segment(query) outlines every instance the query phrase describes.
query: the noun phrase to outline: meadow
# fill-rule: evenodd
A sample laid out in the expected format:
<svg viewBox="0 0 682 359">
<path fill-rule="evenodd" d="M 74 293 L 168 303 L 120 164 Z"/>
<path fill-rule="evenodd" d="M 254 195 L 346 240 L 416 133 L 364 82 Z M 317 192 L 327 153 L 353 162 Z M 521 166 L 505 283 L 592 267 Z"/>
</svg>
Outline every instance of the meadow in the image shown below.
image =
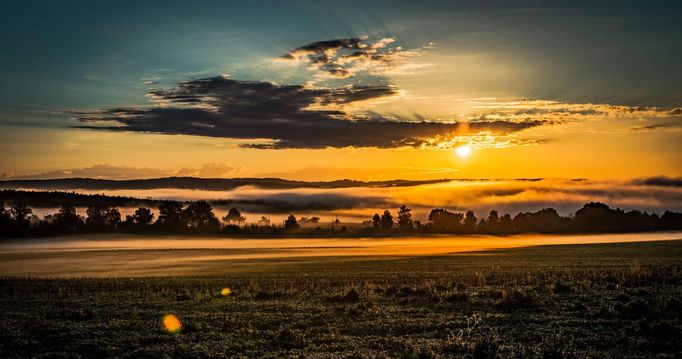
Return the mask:
<svg viewBox="0 0 682 359">
<path fill-rule="evenodd" d="M 0 281 L 0 357 L 102 358 L 107 357 L 153 358 L 181 357 L 208 358 L 268 357 L 347 358 L 440 358 L 457 357 L 480 358 L 605 358 L 678 357 L 682 351 L 680 339 L 682 323 L 682 240 L 640 242 L 541 246 L 421 256 L 318 256 L 231 259 L 222 271 L 171 271 L 172 275 L 147 277 L 142 273 L 126 276 L 46 278 L 5 275 Z M 179 320 L 180 330 L 171 332 L 164 327 L 164 316 L 171 314 Z M 125 256 L 146 251 L 141 249 L 133 251 L 116 251 L 124 264 Z M 81 262 L 83 275 L 88 272 L 88 262 Z M 42 252 L 47 258 L 57 252 Z"/>
</svg>

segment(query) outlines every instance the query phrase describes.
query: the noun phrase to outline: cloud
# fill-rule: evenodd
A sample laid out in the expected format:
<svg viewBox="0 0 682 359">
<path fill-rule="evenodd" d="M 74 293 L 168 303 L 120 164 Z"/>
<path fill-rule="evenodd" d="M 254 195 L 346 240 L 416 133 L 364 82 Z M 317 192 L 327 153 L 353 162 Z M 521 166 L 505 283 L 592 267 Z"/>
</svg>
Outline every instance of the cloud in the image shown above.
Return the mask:
<svg viewBox="0 0 682 359">
<path fill-rule="evenodd" d="M 472 111 L 434 120 L 416 113 L 409 118 L 370 112 L 373 105 L 386 101 L 420 99 L 385 83 L 385 75 L 410 64 L 409 59 L 419 55 L 424 49 L 406 50 L 394 45 L 395 38 L 385 38 L 372 42 L 365 36 L 314 42 L 291 50 L 275 60 L 281 63 L 305 65 L 316 77 L 304 85 L 279 84 L 265 81 L 242 81 L 222 76 L 195 79 L 180 83 L 171 89 L 152 89 L 147 95 L 151 102 L 148 106 L 122 107 L 89 111 L 71 111 L 81 124 L 73 127 L 100 130 L 142 132 L 228 138 L 241 147 L 267 149 L 314 149 L 356 147 L 394 148 L 401 147 L 451 149 L 464 144 L 480 149 L 537 145 L 551 140 L 537 133 L 535 137 L 523 130 L 539 126 L 589 121 L 606 118 L 626 118 L 631 126 L 621 131 L 678 131 L 682 126 L 680 108 L 671 109 L 588 103 L 584 104 L 547 100 L 480 98 L 454 100 L 465 103 Z M 330 87 L 315 86 L 323 79 L 340 79 L 354 77 L 362 72 L 379 77 L 365 82 L 370 85 L 338 85 Z"/>
<path fill-rule="evenodd" d="M 311 149 L 353 147 L 373 147 L 384 148 L 429 146 L 435 137 L 448 136 L 486 132 L 493 135 L 503 135 L 540 125 L 541 121 L 476 121 L 467 123 L 418 121 L 398 121 L 375 115 L 352 113 L 349 108 L 362 102 L 373 101 L 397 95 L 397 90 L 390 85 L 374 85 L 362 86 L 352 85 L 329 88 L 309 88 L 299 85 L 282 85 L 259 81 L 241 81 L 217 76 L 184 82 L 169 90 L 158 90 L 150 92 L 150 96 L 158 106 L 136 108 L 126 107 L 101 110 L 71 112 L 80 116 L 79 121 L 85 124 L 76 127 L 90 129 L 178 134 L 253 140 L 254 142 L 240 145 L 244 147 L 277 149 L 290 148 L 307 148 Z"/>
<path fill-rule="evenodd" d="M 17 180 L 28 179 L 52 179 L 75 178 L 86 178 L 118 180 L 139 179 L 155 178 L 173 176 L 188 176 L 210 178 L 217 178 L 236 175 L 240 172 L 241 168 L 228 166 L 229 165 L 218 163 L 206 163 L 198 168 L 184 168 L 176 171 L 156 168 L 125 166 L 106 165 L 101 164 L 83 168 L 69 169 L 51 171 L 27 175 L 15 175 L 3 177 L 3 179 Z"/>
<path fill-rule="evenodd" d="M 353 77 L 362 72 L 377 76 L 389 74 L 398 74 L 407 72 L 411 69 L 422 66 L 408 61 L 409 59 L 419 55 L 427 48 L 406 50 L 399 46 L 390 46 L 396 39 L 388 37 L 380 39 L 374 42 L 368 42 L 368 36 L 352 38 L 338 39 L 314 42 L 294 49 L 274 61 L 278 63 L 288 63 L 298 65 L 304 65 L 320 79 L 344 79 Z"/>
<path fill-rule="evenodd" d="M 550 100 L 511 99 L 482 98 L 484 99 L 459 99 L 481 113 L 469 117 L 470 120 L 498 120 L 517 121 L 532 118 L 545 121 L 561 122 L 573 120 L 587 120 L 600 117 L 613 118 L 635 118 L 662 119 L 680 117 L 682 113 L 676 109 L 669 109 L 653 107 L 619 105 L 592 103 L 572 103 Z"/>
<path fill-rule="evenodd" d="M 682 188 L 682 177 L 667 177 L 661 176 L 663 177 L 651 177 L 634 180 L 633 183 L 635 184 L 647 186 L 670 187 L 678 187 Z"/>
</svg>

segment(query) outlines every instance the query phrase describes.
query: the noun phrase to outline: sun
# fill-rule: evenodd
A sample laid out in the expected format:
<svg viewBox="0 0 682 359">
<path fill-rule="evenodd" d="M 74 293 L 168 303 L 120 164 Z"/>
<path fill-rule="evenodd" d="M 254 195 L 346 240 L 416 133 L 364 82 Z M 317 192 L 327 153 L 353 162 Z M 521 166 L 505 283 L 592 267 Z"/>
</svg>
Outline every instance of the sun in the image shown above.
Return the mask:
<svg viewBox="0 0 682 359">
<path fill-rule="evenodd" d="M 463 158 L 468 156 L 471 152 L 471 146 L 468 144 L 464 145 L 462 145 L 457 147 L 455 150 L 458 156 Z"/>
</svg>

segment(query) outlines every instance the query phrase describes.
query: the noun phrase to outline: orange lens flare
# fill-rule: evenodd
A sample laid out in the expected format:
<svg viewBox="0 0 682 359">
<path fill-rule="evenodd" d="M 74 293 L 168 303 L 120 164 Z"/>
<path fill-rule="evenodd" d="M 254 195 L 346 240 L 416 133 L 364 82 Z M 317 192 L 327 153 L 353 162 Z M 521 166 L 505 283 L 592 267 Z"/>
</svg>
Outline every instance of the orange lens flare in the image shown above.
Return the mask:
<svg viewBox="0 0 682 359">
<path fill-rule="evenodd" d="M 178 317 L 172 314 L 168 314 L 164 316 L 163 321 L 163 325 L 166 330 L 170 333 L 176 333 L 180 332 L 182 326 L 180 321 Z"/>
</svg>

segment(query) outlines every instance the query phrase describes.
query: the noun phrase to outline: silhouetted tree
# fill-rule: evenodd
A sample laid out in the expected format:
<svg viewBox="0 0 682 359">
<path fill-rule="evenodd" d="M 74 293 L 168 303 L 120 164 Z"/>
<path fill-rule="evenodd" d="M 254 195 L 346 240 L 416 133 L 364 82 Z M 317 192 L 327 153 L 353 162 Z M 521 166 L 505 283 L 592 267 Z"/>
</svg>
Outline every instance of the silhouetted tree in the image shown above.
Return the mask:
<svg viewBox="0 0 682 359">
<path fill-rule="evenodd" d="M 499 232 L 501 233 L 510 234 L 508 233 L 513 233 L 514 229 L 513 222 L 512 218 L 510 214 L 507 213 L 500 217 L 499 228 Z"/>
<path fill-rule="evenodd" d="M 212 211 L 212 206 L 207 202 L 202 200 L 192 203 L 182 211 L 182 217 L 189 228 L 196 230 L 206 230 L 217 229 L 220 225 L 219 221 Z"/>
<path fill-rule="evenodd" d="M 53 217 L 53 224 L 64 229 L 71 230 L 75 230 L 83 224 L 83 220 L 77 214 L 76 209 L 73 205 L 67 204 L 62 204 L 58 212 Z"/>
<path fill-rule="evenodd" d="M 372 224 L 375 229 L 379 229 L 381 226 L 381 217 L 379 214 L 375 213 L 372 218 L 371 220 Z"/>
<path fill-rule="evenodd" d="M 492 210 L 489 214 L 486 225 L 486 233 L 497 234 L 495 233 L 500 233 L 500 220 L 498 211 L 494 210 Z"/>
<path fill-rule="evenodd" d="M 485 218 L 481 218 L 478 223 L 476 227 L 476 232 L 479 233 L 488 233 L 488 223 L 486 219 Z"/>
<path fill-rule="evenodd" d="M 86 224 L 90 229 L 97 230 L 103 230 L 108 228 L 115 229 L 121 221 L 121 215 L 118 209 L 114 207 L 94 206 L 89 206 L 86 210 Z"/>
<path fill-rule="evenodd" d="M 9 234 L 12 228 L 12 222 L 11 215 L 10 211 L 6 210 L 5 207 L 4 202 L 0 202 L 0 233 Z"/>
<path fill-rule="evenodd" d="M 270 220 L 269 218 L 265 216 L 261 216 L 261 218 L 258 222 L 258 224 L 263 226 L 268 227 L 270 226 Z"/>
<path fill-rule="evenodd" d="M 462 222 L 464 216 L 460 213 L 456 213 L 450 212 L 442 208 L 438 208 L 431 210 L 428 219 L 431 223 L 433 229 L 437 232 L 456 232 L 461 230 Z"/>
<path fill-rule="evenodd" d="M 385 210 L 381 217 L 381 228 L 384 230 L 388 230 L 392 228 L 394 224 L 393 218 L 389 210 Z"/>
<path fill-rule="evenodd" d="M 30 227 L 30 220 L 33 215 L 32 209 L 28 207 L 26 203 L 22 201 L 15 201 L 12 205 L 10 212 L 12 220 L 17 228 L 26 228 Z"/>
<path fill-rule="evenodd" d="M 570 218 L 561 217 L 555 209 L 551 208 L 546 208 L 534 213 L 528 212 L 520 213 L 515 216 L 513 220 L 514 228 L 516 232 L 527 232 L 550 233 L 555 233 L 565 231 L 570 224 Z"/>
<path fill-rule="evenodd" d="M 678 213 L 670 211 L 665 211 L 661 218 L 660 217 L 661 228 L 667 230 L 672 230 L 682 228 L 682 213 Z"/>
<path fill-rule="evenodd" d="M 476 230 L 477 223 L 477 219 L 473 211 L 467 211 L 464 218 L 463 223 L 463 231 L 466 233 L 474 233 Z"/>
<path fill-rule="evenodd" d="M 290 214 L 284 222 L 284 226 L 285 230 L 292 230 L 299 229 L 300 227 L 295 216 Z"/>
<path fill-rule="evenodd" d="M 154 214 L 152 212 L 150 208 L 139 207 L 134 213 L 132 217 L 134 224 L 141 226 L 146 226 L 150 225 L 153 221 Z"/>
<path fill-rule="evenodd" d="M 402 230 L 412 229 L 413 224 L 412 219 L 411 209 L 410 209 L 405 205 L 401 205 L 401 206 L 398 211 L 398 224 L 399 228 L 404 229 Z"/>
<path fill-rule="evenodd" d="M 184 221 L 182 213 L 183 207 L 182 203 L 175 201 L 165 201 L 159 205 L 159 215 L 156 223 L 160 226 L 165 228 L 172 229 L 183 229 L 186 227 L 186 223 Z"/>
<path fill-rule="evenodd" d="M 238 226 L 241 226 L 241 223 L 246 220 L 246 218 L 242 216 L 241 212 L 236 208 L 230 208 L 227 214 L 223 217 L 223 221 L 227 222 L 225 223 L 232 224 L 237 223 Z"/>
<path fill-rule="evenodd" d="M 575 213 L 573 220 L 573 225 L 578 231 L 585 232 L 610 232 L 618 229 L 619 223 L 618 219 L 619 215 L 618 211 L 612 209 L 606 204 L 598 202 L 590 202 L 585 205 Z"/>
</svg>

